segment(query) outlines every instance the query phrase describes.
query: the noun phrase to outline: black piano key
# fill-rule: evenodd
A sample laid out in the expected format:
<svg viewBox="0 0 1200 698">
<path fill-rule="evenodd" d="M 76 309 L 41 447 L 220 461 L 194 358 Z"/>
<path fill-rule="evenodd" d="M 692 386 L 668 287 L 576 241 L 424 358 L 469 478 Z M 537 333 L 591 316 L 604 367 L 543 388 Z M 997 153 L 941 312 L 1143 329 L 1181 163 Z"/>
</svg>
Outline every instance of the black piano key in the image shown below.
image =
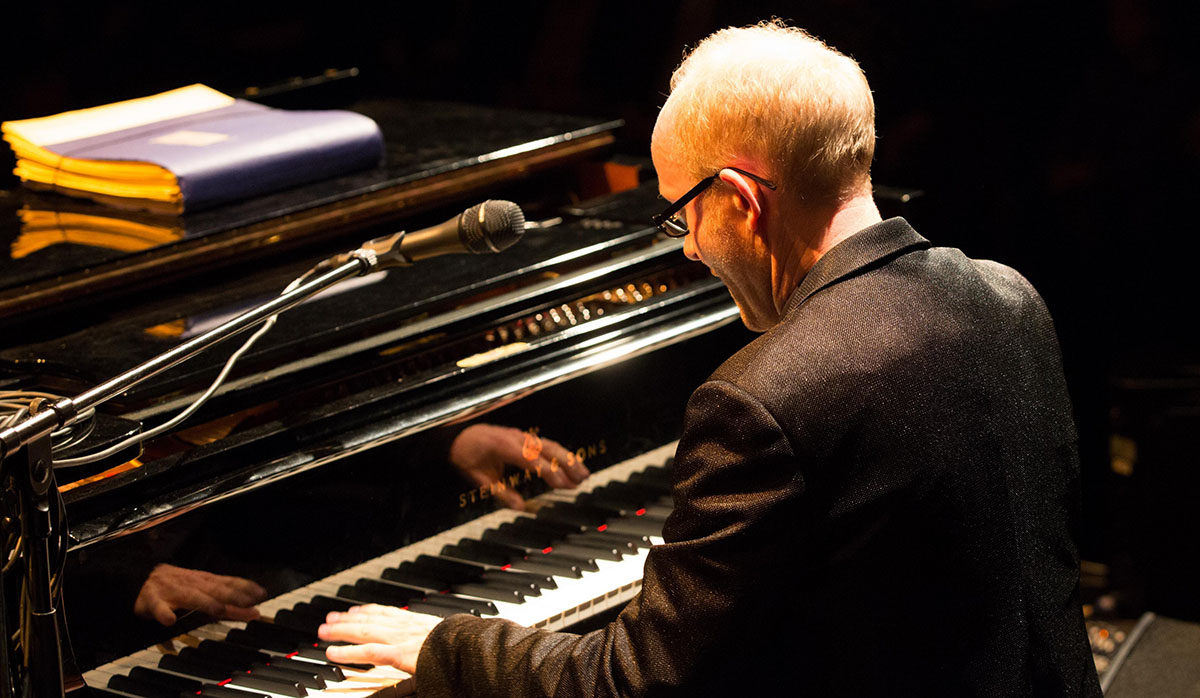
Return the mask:
<svg viewBox="0 0 1200 698">
<path fill-rule="evenodd" d="M 490 529 L 483 532 L 482 537 L 484 543 L 503 546 L 514 551 L 515 554 L 522 554 L 528 559 L 533 559 L 541 561 L 555 561 L 564 560 L 586 571 L 595 571 L 599 569 L 595 562 L 594 556 L 590 556 L 582 552 L 557 552 L 553 546 L 541 546 L 530 543 L 528 538 L 509 530 Z"/>
<path fill-rule="evenodd" d="M 666 460 L 662 465 L 652 465 L 644 468 L 639 472 L 646 477 L 656 478 L 669 483 L 671 476 L 671 469 L 675 459 L 672 457 Z"/>
<path fill-rule="evenodd" d="M 135 666 L 129 672 L 129 677 L 135 680 L 151 683 L 173 690 L 177 693 L 185 692 L 190 693 L 195 693 L 201 690 L 203 682 L 198 680 L 160 671 L 142 666 Z"/>
<path fill-rule="evenodd" d="M 502 580 L 506 581 L 515 579 L 519 583 L 525 583 L 542 590 L 549 589 L 556 589 L 558 585 L 552 575 L 518 571 L 514 569 L 495 569 L 485 571 L 483 580 Z"/>
<path fill-rule="evenodd" d="M 451 615 L 465 613 L 476 616 L 482 617 L 482 613 L 480 608 L 470 608 L 453 605 L 431 603 L 427 601 L 415 602 L 415 605 L 424 610 L 418 611 L 431 615 L 441 615 L 443 618 Z M 442 613 L 435 613 L 431 609 L 440 609 Z"/>
<path fill-rule="evenodd" d="M 245 630 L 250 636 L 264 638 L 279 642 L 282 645 L 287 643 L 292 648 L 317 640 L 317 633 L 291 628 L 261 620 L 254 620 L 246 623 Z"/>
<path fill-rule="evenodd" d="M 539 510 L 537 518 L 592 527 L 602 525 L 609 516 L 605 513 L 592 510 L 585 510 L 565 505 L 565 503 L 559 503 Z"/>
<path fill-rule="evenodd" d="M 299 648 L 295 655 L 316 661 L 325 662 L 337 667 L 343 667 L 361 671 L 366 671 L 372 668 L 372 665 L 340 662 L 333 662 L 327 658 L 325 649 L 314 646 L 307 646 Z"/>
<path fill-rule="evenodd" d="M 376 602 L 394 606 L 405 606 L 411 601 L 420 599 L 426 592 L 420 589 L 410 587 L 400 584 L 376 579 L 364 578 L 356 581 L 354 586 L 383 600 Z"/>
<path fill-rule="evenodd" d="M 564 540 L 569 543 L 607 545 L 627 554 L 636 554 L 639 547 L 650 547 L 650 542 L 647 536 L 636 536 L 623 535 L 606 531 L 592 531 L 585 533 L 568 535 Z"/>
<path fill-rule="evenodd" d="M 219 658 L 226 658 L 240 667 L 246 667 L 256 661 L 269 661 L 270 655 L 255 648 L 227 641 L 205 640 L 193 649 L 200 654 L 210 656 L 214 662 Z"/>
<path fill-rule="evenodd" d="M 654 501 L 665 493 L 660 487 L 646 485 L 634 482 L 613 482 L 595 490 L 593 494 L 605 498 L 610 498 L 629 502 L 646 503 Z"/>
<path fill-rule="evenodd" d="M 201 695 L 207 698 L 271 698 L 265 694 L 243 690 L 228 688 L 224 686 L 211 684 L 205 684 L 201 690 Z"/>
<path fill-rule="evenodd" d="M 487 571 L 487 567 L 430 555 L 422 554 L 412 561 L 406 562 L 416 570 L 433 575 L 451 582 L 462 582 L 478 580 Z"/>
<path fill-rule="evenodd" d="M 526 557 L 521 553 L 519 548 L 494 541 L 486 541 L 463 539 L 459 544 L 461 548 L 489 551 L 498 555 L 507 553 L 510 557 L 512 566 L 520 570 L 546 571 L 552 574 L 580 578 L 587 566 L 578 561 L 567 560 L 560 556 L 553 557 L 539 549 L 534 555 Z"/>
<path fill-rule="evenodd" d="M 213 679 L 218 681 L 227 678 L 231 674 L 247 667 L 251 662 L 241 662 L 222 655 L 204 654 L 195 648 L 185 647 L 178 652 L 179 659 L 190 664 L 194 664 L 199 668 L 207 670 L 213 668 L 221 669 L 221 676 Z M 207 678 L 209 677 L 197 675 L 198 678 Z"/>
<path fill-rule="evenodd" d="M 513 589 L 482 583 L 466 583 L 455 585 L 451 589 L 455 594 L 478 597 L 491 600 L 519 604 L 524 602 L 524 595 Z"/>
<path fill-rule="evenodd" d="M 310 607 L 285 609 L 276 612 L 274 619 L 275 624 L 283 627 L 305 632 L 315 637 L 319 626 L 325 622 L 326 614 Z"/>
<path fill-rule="evenodd" d="M 252 665 L 250 670 L 252 675 L 295 681 L 307 688 L 319 690 L 326 688 L 326 682 L 314 671 L 301 670 L 280 666 L 273 661 L 268 664 L 258 664 Z"/>
<path fill-rule="evenodd" d="M 108 688 L 143 698 L 178 698 L 179 691 L 155 684 L 137 680 L 124 675 L 113 675 L 106 684 Z"/>
<path fill-rule="evenodd" d="M 525 558 L 525 546 L 514 546 L 498 542 L 464 538 L 457 543 L 458 547 L 468 551 L 478 551 L 491 554 L 506 561 L 506 564 Z"/>
<path fill-rule="evenodd" d="M 497 529 L 484 530 L 480 537 L 484 542 L 497 543 L 512 548 L 515 554 L 526 555 L 540 553 L 546 546 L 510 530 L 504 531 Z"/>
<path fill-rule="evenodd" d="M 457 544 L 444 546 L 442 550 L 441 555 L 454 559 L 483 564 L 499 568 L 510 564 L 512 556 L 506 553 L 480 549 L 474 546 L 463 545 L 468 539 L 463 539 Z"/>
<path fill-rule="evenodd" d="M 295 615 L 307 619 L 318 619 L 324 621 L 331 609 L 320 607 L 310 602 L 298 602 L 290 609 L 286 609 Z M 347 608 L 343 610 L 349 610 L 350 604 L 344 604 Z"/>
<path fill-rule="evenodd" d="M 498 610 L 492 602 L 479 599 L 470 599 L 451 594 L 432 594 L 420 600 L 425 603 L 463 609 L 469 612 L 474 612 L 478 615 L 498 615 Z"/>
<path fill-rule="evenodd" d="M 645 519 L 638 517 L 630 519 L 612 519 L 607 522 L 608 530 L 620 533 L 627 532 L 643 535 L 662 537 L 662 521 L 653 519 Z"/>
<path fill-rule="evenodd" d="M 321 663 L 310 661 L 304 661 L 283 657 L 274 657 L 269 661 L 269 665 L 303 671 L 311 671 L 319 676 L 327 682 L 336 682 L 345 680 L 345 675 L 341 668 L 333 664 L 327 663 L 327 659 Z"/>
<path fill-rule="evenodd" d="M 542 530 L 537 527 L 515 522 L 503 523 L 496 529 L 502 533 L 507 533 L 519 539 L 528 541 L 530 545 L 536 548 L 543 548 L 551 545 L 565 535 L 555 531 Z"/>
<path fill-rule="evenodd" d="M 464 613 L 464 611 L 445 606 L 438 606 L 429 604 L 422 602 L 414 602 L 409 606 L 409 610 L 415 613 L 422 613 L 437 616 L 443 618 L 447 618 L 458 613 Z"/>
<path fill-rule="evenodd" d="M 588 551 L 580 551 L 570 552 L 568 548 L 560 552 L 559 548 L 555 546 L 549 552 L 544 554 L 536 559 L 543 561 L 550 560 L 550 561 L 567 563 L 577 567 L 583 571 L 594 572 L 599 570 L 595 556 L 588 553 Z"/>
<path fill-rule="evenodd" d="M 497 571 L 493 574 L 486 574 L 477 582 L 467 581 L 463 584 L 483 584 L 490 587 L 519 593 L 522 597 L 531 596 L 541 596 L 541 588 L 533 584 L 513 578 L 513 574 L 502 571 Z"/>
<path fill-rule="evenodd" d="M 208 662 L 195 658 L 189 659 L 176 655 L 163 655 L 158 664 L 160 668 L 180 674 L 211 681 L 220 681 L 230 676 L 231 670 L 214 663 Z"/>
<path fill-rule="evenodd" d="M 344 612 L 349 610 L 354 605 L 343 600 L 320 595 L 316 595 L 308 600 L 307 604 L 318 611 L 325 613 L 334 612 Z"/>
<path fill-rule="evenodd" d="M 641 502 L 629 503 L 616 500 L 585 495 L 580 498 L 576 503 L 604 513 L 610 517 L 620 517 L 622 518 L 634 516 L 636 511 L 641 508 Z"/>
<path fill-rule="evenodd" d="M 671 484 L 669 480 L 665 481 L 659 480 L 651 477 L 647 477 L 644 473 L 640 473 L 631 475 L 629 482 L 634 485 L 655 493 L 659 497 L 670 495 L 671 489 Z"/>
<path fill-rule="evenodd" d="M 254 675 L 247 673 L 240 673 L 233 676 L 230 681 L 231 685 L 287 696 L 291 698 L 305 698 L 309 692 L 299 682 Z"/>
<path fill-rule="evenodd" d="M 604 546 L 600 544 L 592 545 L 583 545 L 575 543 L 570 543 L 563 541 L 552 546 L 554 553 L 594 562 L 596 560 L 620 561 L 623 555 L 614 546 Z"/>
<path fill-rule="evenodd" d="M 383 579 L 388 580 L 434 593 L 441 591 L 449 587 L 450 581 L 433 577 L 413 570 L 410 566 L 406 568 L 407 562 L 398 567 L 385 569 L 381 574 Z"/>
<path fill-rule="evenodd" d="M 611 504 L 618 504 L 636 509 L 649 501 L 653 501 L 656 496 L 653 492 L 649 492 L 645 489 L 625 487 L 619 487 L 614 484 L 597 488 L 586 494 L 582 494 L 575 500 L 582 504 L 597 501 L 604 501 Z M 601 506 L 597 504 L 593 506 Z"/>
<path fill-rule="evenodd" d="M 267 650 L 286 654 L 296 648 L 297 643 L 287 640 L 260 634 L 256 635 L 241 629 L 232 629 L 227 634 L 225 640 L 230 643 L 258 650 Z"/>
<path fill-rule="evenodd" d="M 357 604 L 371 604 L 376 603 L 402 607 L 408 604 L 381 599 L 380 595 L 371 592 L 351 585 L 342 585 L 337 592 L 340 597 L 354 602 Z"/>
<path fill-rule="evenodd" d="M 549 560 L 544 556 L 539 556 L 538 559 L 520 560 L 512 564 L 519 570 L 543 573 L 572 578 L 582 578 L 584 572 L 580 565 L 571 563 L 561 559 Z"/>
<path fill-rule="evenodd" d="M 620 559 L 627 555 L 637 555 L 637 548 L 632 542 L 624 541 L 616 541 L 606 538 L 600 538 L 601 534 L 594 532 L 590 534 L 573 534 L 562 542 L 566 544 L 582 546 L 588 548 L 604 551 L 617 557 L 602 559 Z"/>
<path fill-rule="evenodd" d="M 580 533 L 588 531 L 592 528 L 581 524 L 573 524 L 534 517 L 520 517 L 511 522 L 516 527 L 542 531 L 557 538 L 561 538 L 574 533 Z"/>
<path fill-rule="evenodd" d="M 497 569 L 442 557 L 436 557 L 422 554 L 413 563 L 423 569 L 427 569 L 432 573 L 446 578 L 453 582 L 490 581 L 496 580 L 519 585 L 527 585 L 532 593 L 539 594 L 541 589 L 555 589 L 557 585 L 552 576 L 518 572 L 514 570 Z"/>
<path fill-rule="evenodd" d="M 557 563 L 536 563 L 511 555 L 506 552 L 478 545 L 478 541 L 463 539 L 459 545 L 448 545 L 443 548 L 442 554 L 453 559 L 509 567 L 523 573 L 535 573 L 541 575 L 556 575 L 575 578 L 580 578 L 583 574 L 577 567 L 567 566 Z"/>
</svg>

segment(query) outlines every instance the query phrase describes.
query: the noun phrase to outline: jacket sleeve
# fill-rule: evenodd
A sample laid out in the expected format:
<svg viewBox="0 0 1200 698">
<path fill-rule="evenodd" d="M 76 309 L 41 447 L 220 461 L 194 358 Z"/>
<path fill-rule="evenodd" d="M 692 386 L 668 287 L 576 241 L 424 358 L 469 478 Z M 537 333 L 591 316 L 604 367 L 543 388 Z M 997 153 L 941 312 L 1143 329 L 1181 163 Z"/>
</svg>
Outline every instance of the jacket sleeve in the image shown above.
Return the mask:
<svg viewBox="0 0 1200 698">
<path fill-rule="evenodd" d="M 693 393 L 673 470 L 675 508 L 664 526 L 665 544 L 653 548 L 647 558 L 641 593 L 606 627 L 583 636 L 528 629 L 503 620 L 457 615 L 439 624 L 427 639 L 417 660 L 416 683 L 421 698 L 460 696 L 622 696 L 684 692 L 690 686 L 707 685 L 709 676 L 747 646 L 746 600 L 763 587 L 775 559 L 771 553 L 789 544 L 781 538 L 795 535 L 790 505 L 804 488 L 791 443 L 762 404 L 734 384 L 712 380 Z"/>
</svg>

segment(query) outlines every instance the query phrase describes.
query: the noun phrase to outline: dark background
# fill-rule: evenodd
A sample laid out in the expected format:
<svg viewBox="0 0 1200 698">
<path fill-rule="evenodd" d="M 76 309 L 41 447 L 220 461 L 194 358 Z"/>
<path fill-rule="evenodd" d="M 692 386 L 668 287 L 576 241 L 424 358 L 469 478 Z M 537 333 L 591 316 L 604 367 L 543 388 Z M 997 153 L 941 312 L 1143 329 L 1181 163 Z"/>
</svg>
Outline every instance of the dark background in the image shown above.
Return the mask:
<svg viewBox="0 0 1200 698">
<path fill-rule="evenodd" d="M 8 14 L 0 120 L 39 116 L 146 95 L 199 81 L 229 93 L 335 68 L 360 68 L 354 89 L 361 96 L 423 97 L 627 119 L 622 151 L 645 156 L 653 121 L 683 49 L 719 27 L 779 16 L 814 33 L 861 63 L 876 94 L 879 139 L 873 173 L 876 183 L 923 190 L 910 215 L 918 229 L 937 244 L 962 247 L 970 256 L 997 259 L 1022 271 L 1042 292 L 1058 325 L 1081 436 L 1085 498 L 1083 551 L 1090 558 L 1112 563 L 1117 577 L 1127 573 L 1182 615 L 1200 615 L 1199 603 L 1172 597 L 1155 578 L 1193 589 L 1200 529 L 1190 512 L 1200 493 L 1194 446 L 1200 443 L 1200 387 L 1193 265 L 1200 247 L 1188 209 L 1200 175 L 1200 96 L 1196 43 L 1200 41 L 1197 2 L 1172 7 L 1128 0 L 1070 3 L 1035 3 L 998 0 L 922 3 L 841 0 L 821 3 L 681 1 L 489 3 L 447 0 L 435 3 L 389 3 L 382 9 L 337 2 L 312 11 L 247 3 L 96 3 L 83 8 L 48 2 Z M 1110 471 L 1109 440 L 1114 433 L 1131 438 L 1138 449 L 1132 477 Z"/>
</svg>

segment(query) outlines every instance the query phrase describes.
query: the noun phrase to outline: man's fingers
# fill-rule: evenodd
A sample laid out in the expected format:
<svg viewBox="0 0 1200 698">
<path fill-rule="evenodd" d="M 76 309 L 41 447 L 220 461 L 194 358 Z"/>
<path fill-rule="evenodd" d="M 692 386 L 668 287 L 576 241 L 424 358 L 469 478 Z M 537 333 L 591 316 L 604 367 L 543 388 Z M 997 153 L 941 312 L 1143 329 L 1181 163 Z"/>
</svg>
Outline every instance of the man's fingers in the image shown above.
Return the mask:
<svg viewBox="0 0 1200 698">
<path fill-rule="evenodd" d="M 258 609 L 252 606 L 245 607 L 234 605 L 226 604 L 220 617 L 224 619 L 242 621 L 247 621 L 256 620 L 261 617 Z"/>
<path fill-rule="evenodd" d="M 213 598 L 225 604 L 246 607 L 252 606 L 266 598 L 266 592 L 262 587 L 250 580 L 237 577 L 219 575 L 198 570 L 191 572 L 190 579 L 185 580 Z"/>
<path fill-rule="evenodd" d="M 550 439 L 542 439 L 542 457 L 550 461 L 557 460 L 561 470 L 576 484 L 583 481 L 590 473 L 583 461 L 557 442 Z"/>
<path fill-rule="evenodd" d="M 573 489 L 577 484 L 566 473 L 564 463 L 561 461 L 542 458 L 539 463 L 541 467 L 541 476 L 548 484 L 557 489 Z"/>
<path fill-rule="evenodd" d="M 172 608 L 179 609 L 179 608 L 200 611 L 208 615 L 219 618 L 225 609 L 225 604 L 198 589 L 177 587 L 168 590 L 162 597 Z"/>
<path fill-rule="evenodd" d="M 510 488 L 506 488 L 498 491 L 495 495 L 501 502 L 507 508 L 519 511 L 523 511 L 525 506 L 524 498 L 515 490 Z"/>
<path fill-rule="evenodd" d="M 374 643 L 396 643 L 402 641 L 408 629 L 404 622 L 393 617 L 361 615 L 357 617 L 343 616 L 339 621 L 323 623 L 318 629 L 318 635 L 321 640 L 349 642 L 357 644 Z"/>
<path fill-rule="evenodd" d="M 164 600 L 160 599 L 152 602 L 150 611 L 154 619 L 163 626 L 171 626 L 176 622 L 177 617 L 170 605 Z"/>
<path fill-rule="evenodd" d="M 230 587 L 237 596 L 236 603 L 243 606 L 251 606 L 260 602 L 266 599 L 268 595 L 267 591 L 263 587 L 251 580 L 238 577 L 223 577 L 227 581 Z"/>
<path fill-rule="evenodd" d="M 327 615 L 327 622 L 334 622 L 338 620 L 350 618 L 372 617 L 404 619 L 412 613 L 396 607 L 380 604 L 362 604 L 351 608 L 344 612 L 332 612 Z"/>
</svg>

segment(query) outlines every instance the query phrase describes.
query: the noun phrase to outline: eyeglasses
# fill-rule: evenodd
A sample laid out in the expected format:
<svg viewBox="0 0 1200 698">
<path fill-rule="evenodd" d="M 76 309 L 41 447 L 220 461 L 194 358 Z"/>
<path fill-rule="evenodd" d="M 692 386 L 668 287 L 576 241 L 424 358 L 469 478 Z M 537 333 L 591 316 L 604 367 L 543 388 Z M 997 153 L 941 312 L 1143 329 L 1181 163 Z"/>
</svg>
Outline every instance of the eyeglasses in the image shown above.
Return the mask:
<svg viewBox="0 0 1200 698">
<path fill-rule="evenodd" d="M 682 196 L 672 203 L 662 212 L 652 217 L 652 221 L 669 237 L 685 237 L 689 232 L 686 220 L 677 215 L 690 201 L 702 193 L 716 181 L 720 174 L 721 170 L 703 179 Z M 734 167 L 723 168 L 730 169 L 748 177 L 771 190 L 775 190 L 777 185 L 759 176 Z"/>
</svg>

